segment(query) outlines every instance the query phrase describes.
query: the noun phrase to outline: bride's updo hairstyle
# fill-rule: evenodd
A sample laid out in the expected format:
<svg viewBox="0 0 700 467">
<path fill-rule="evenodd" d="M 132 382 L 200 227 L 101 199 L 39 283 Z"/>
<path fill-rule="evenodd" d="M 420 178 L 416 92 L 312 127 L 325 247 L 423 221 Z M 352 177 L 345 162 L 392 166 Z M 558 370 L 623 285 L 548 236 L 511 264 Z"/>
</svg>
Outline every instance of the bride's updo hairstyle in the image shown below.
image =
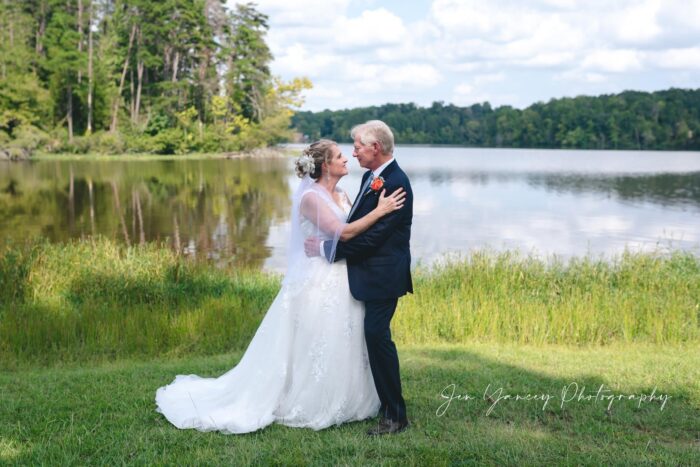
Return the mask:
<svg viewBox="0 0 700 467">
<path fill-rule="evenodd" d="M 301 178 L 308 174 L 314 180 L 318 180 L 321 175 L 321 166 L 323 162 L 330 162 L 332 155 L 332 148 L 338 144 L 333 141 L 326 139 L 322 139 L 313 143 L 304 149 L 303 153 L 295 162 L 295 173 Z"/>
</svg>

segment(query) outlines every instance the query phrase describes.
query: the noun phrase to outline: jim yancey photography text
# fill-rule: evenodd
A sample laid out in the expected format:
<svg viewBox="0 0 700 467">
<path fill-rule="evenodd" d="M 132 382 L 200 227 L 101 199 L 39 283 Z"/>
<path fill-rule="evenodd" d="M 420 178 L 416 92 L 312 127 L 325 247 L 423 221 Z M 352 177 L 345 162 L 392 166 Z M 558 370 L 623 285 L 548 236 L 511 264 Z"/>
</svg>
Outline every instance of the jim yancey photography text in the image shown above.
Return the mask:
<svg viewBox="0 0 700 467">
<path fill-rule="evenodd" d="M 438 417 L 444 416 L 453 403 L 466 402 L 480 400 L 486 401 L 490 404 L 486 412 L 487 417 L 503 402 L 517 401 L 524 402 L 540 402 L 542 411 L 552 404 L 556 404 L 563 409 L 567 404 L 576 403 L 592 403 L 610 410 L 616 402 L 625 401 L 634 401 L 639 408 L 643 404 L 655 402 L 660 403 L 659 410 L 663 411 L 671 396 L 667 394 L 659 394 L 655 386 L 649 393 L 625 393 L 615 392 L 604 384 L 600 384 L 597 388 L 590 389 L 575 382 L 572 382 L 563 386 L 560 392 L 555 393 L 537 392 L 533 393 L 527 392 L 519 393 L 507 391 L 489 383 L 481 394 L 458 391 L 456 383 L 448 384 L 440 393 L 440 398 L 443 402 L 435 412 Z"/>
</svg>

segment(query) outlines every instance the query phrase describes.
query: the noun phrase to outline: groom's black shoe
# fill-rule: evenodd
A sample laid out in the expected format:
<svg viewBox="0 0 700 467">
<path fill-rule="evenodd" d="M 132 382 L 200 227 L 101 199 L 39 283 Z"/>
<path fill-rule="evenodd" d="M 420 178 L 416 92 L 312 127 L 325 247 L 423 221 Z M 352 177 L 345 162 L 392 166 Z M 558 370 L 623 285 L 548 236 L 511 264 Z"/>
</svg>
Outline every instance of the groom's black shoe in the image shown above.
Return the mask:
<svg viewBox="0 0 700 467">
<path fill-rule="evenodd" d="M 367 434 L 371 436 L 383 435 L 388 434 L 396 434 L 401 432 L 407 429 L 410 425 L 409 421 L 405 420 L 400 422 L 396 422 L 391 420 L 387 418 L 382 418 L 376 427 L 368 430 Z"/>
</svg>

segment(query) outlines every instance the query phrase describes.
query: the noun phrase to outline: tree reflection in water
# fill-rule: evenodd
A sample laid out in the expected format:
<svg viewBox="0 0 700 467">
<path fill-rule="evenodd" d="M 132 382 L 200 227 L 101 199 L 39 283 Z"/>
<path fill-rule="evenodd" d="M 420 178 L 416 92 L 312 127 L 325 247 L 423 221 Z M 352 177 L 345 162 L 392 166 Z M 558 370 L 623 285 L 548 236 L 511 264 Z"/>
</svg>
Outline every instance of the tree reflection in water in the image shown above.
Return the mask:
<svg viewBox="0 0 700 467">
<path fill-rule="evenodd" d="M 223 266 L 260 268 L 269 254 L 266 245 L 270 224 L 287 219 L 289 207 L 288 160 L 269 158 L 264 160 L 244 159 L 224 159 L 149 161 L 41 161 L 6 166 L 0 175 L 0 239 L 20 240 L 43 237 L 55 243 L 99 234 L 129 244 L 151 242 L 167 243 L 180 253 L 201 259 L 210 259 Z"/>
<path fill-rule="evenodd" d="M 411 246 L 414 260 L 428 263 L 449 251 L 466 252 L 486 246 L 561 255 L 614 254 L 628 247 L 651 250 L 660 244 L 697 252 L 699 245 L 697 213 L 700 209 L 700 161 L 695 154 L 676 153 L 473 150 L 468 148 L 398 147 L 397 158 L 411 178 L 416 198 Z M 297 184 L 290 158 L 251 158 L 239 159 L 83 161 L 55 160 L 0 164 L 0 241 L 45 238 L 54 243 L 100 235 L 125 243 L 159 242 L 190 258 L 225 266 L 284 271 L 290 190 Z M 339 184 L 354 197 L 362 172 L 354 160 L 349 161 L 350 175 Z M 346 155 L 353 151 L 348 145 L 340 147 Z"/>
</svg>

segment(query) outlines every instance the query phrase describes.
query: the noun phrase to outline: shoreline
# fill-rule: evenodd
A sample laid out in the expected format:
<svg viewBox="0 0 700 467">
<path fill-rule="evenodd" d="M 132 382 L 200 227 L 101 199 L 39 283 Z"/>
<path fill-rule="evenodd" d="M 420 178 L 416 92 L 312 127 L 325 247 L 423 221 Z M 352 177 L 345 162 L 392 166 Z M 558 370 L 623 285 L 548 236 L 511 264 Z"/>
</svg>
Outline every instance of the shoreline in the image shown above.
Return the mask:
<svg viewBox="0 0 700 467">
<path fill-rule="evenodd" d="M 203 153 L 196 153 L 163 155 L 148 153 L 143 153 L 101 154 L 97 153 L 87 154 L 59 153 L 52 153 L 38 152 L 34 154 L 29 158 L 17 160 L 12 162 L 33 161 L 137 161 L 182 160 L 238 159 L 261 158 L 283 158 L 290 157 L 291 154 L 289 149 L 278 147 L 270 147 L 241 152 Z"/>
</svg>

